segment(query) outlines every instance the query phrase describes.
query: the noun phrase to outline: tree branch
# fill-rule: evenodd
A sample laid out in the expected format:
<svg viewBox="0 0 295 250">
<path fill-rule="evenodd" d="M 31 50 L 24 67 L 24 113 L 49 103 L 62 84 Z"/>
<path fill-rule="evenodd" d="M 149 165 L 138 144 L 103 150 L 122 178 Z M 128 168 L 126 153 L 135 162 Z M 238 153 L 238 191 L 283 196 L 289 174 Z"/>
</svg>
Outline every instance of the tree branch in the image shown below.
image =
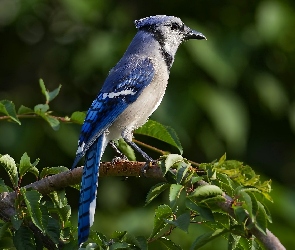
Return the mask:
<svg viewBox="0 0 295 250">
<path fill-rule="evenodd" d="M 139 177 L 144 176 L 148 178 L 155 178 L 165 180 L 162 174 L 160 167 L 154 164 L 143 174 L 142 171 L 145 162 L 136 162 L 120 160 L 121 161 L 117 161 L 101 163 L 99 173 L 100 177 L 111 176 L 135 176 Z M 81 180 L 83 167 L 79 167 L 71 171 L 70 170 L 62 173 L 47 177 L 26 186 L 24 188 L 32 188 L 44 195 L 54 191 L 59 190 L 72 185 L 79 184 Z M 16 192 L 5 192 L 0 194 L 0 218 L 5 221 L 10 221 L 11 216 L 15 215 L 14 201 L 16 197 Z M 266 236 L 254 226 L 248 231 L 257 238 L 264 246 L 267 250 L 284 250 L 285 248 L 280 242 L 276 236 L 274 236 L 268 229 Z M 224 193 L 225 202 L 218 202 L 218 206 L 224 211 L 234 218 L 235 218 L 234 210 L 232 208 L 233 199 Z M 204 181 L 199 181 L 197 185 L 208 185 L 208 183 Z M 249 216 L 246 224 L 251 224 L 252 222 Z"/>
</svg>

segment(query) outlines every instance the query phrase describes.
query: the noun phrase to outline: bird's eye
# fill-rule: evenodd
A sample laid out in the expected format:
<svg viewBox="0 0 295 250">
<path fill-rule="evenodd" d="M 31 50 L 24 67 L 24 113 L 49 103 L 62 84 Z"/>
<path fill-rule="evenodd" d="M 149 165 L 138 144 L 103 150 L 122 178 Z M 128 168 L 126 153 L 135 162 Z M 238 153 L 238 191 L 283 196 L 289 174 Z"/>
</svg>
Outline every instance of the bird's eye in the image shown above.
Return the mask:
<svg viewBox="0 0 295 250">
<path fill-rule="evenodd" d="M 180 29 L 180 25 L 177 23 L 172 23 L 171 26 L 171 30 L 179 30 Z"/>
</svg>

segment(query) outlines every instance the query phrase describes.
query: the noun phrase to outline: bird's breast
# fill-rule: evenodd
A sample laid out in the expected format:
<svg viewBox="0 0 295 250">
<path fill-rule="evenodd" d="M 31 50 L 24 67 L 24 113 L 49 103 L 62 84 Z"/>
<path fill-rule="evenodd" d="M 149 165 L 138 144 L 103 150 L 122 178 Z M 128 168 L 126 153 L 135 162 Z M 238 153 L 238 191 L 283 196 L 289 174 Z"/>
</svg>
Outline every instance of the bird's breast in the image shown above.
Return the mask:
<svg viewBox="0 0 295 250">
<path fill-rule="evenodd" d="M 167 67 L 163 61 L 161 65 L 160 63 L 154 62 L 155 74 L 150 84 L 146 87 L 144 89 L 137 99 L 137 100 L 130 104 L 122 113 L 111 126 L 109 129 L 110 140 L 114 140 L 120 138 L 123 130 L 127 130 L 130 132 L 144 124 L 152 113 L 157 109 L 160 104 L 165 93 L 168 81 L 169 75 Z"/>
</svg>

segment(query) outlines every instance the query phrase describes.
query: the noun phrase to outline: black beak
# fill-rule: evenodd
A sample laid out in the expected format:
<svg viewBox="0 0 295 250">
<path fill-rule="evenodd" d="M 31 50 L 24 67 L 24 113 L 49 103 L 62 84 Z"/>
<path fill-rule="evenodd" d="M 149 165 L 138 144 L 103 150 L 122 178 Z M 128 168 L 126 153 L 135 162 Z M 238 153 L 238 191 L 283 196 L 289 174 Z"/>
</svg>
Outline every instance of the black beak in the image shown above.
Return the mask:
<svg viewBox="0 0 295 250">
<path fill-rule="evenodd" d="M 194 39 L 201 40 L 205 39 L 207 40 L 205 36 L 200 32 L 193 30 L 187 27 L 186 35 L 185 36 L 185 40 Z"/>
</svg>

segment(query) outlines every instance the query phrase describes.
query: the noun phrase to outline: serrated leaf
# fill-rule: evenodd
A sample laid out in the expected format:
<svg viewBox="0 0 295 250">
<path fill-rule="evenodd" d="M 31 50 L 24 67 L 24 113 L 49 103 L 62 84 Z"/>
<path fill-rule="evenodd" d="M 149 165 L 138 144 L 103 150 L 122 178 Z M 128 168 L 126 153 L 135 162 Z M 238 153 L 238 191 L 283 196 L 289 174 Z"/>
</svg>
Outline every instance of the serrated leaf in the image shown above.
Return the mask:
<svg viewBox="0 0 295 250">
<path fill-rule="evenodd" d="M 30 158 L 27 154 L 26 151 L 22 156 L 20 161 L 19 168 L 19 174 L 21 178 L 27 173 L 25 172 L 28 172 L 31 167 L 32 166 L 30 162 Z"/>
<path fill-rule="evenodd" d="M 247 211 L 248 212 L 251 219 L 253 219 L 252 208 L 252 200 L 248 193 L 243 191 L 239 192 L 239 193 L 241 197 L 244 201 L 243 206 Z"/>
<path fill-rule="evenodd" d="M 49 175 L 53 175 L 68 171 L 69 169 L 63 166 L 58 166 L 60 167 L 47 167 L 43 168 L 40 174 L 40 179 L 41 179 Z"/>
<path fill-rule="evenodd" d="M 236 220 L 240 223 L 243 223 L 247 217 L 247 214 L 244 208 L 240 206 L 233 206 L 235 216 Z"/>
<path fill-rule="evenodd" d="M 164 191 L 171 185 L 167 183 L 159 183 L 157 184 L 151 188 L 146 198 L 146 203 L 145 205 L 149 204 L 149 203 Z"/>
<path fill-rule="evenodd" d="M 23 105 L 22 104 L 18 110 L 17 114 L 20 115 L 32 113 L 34 113 L 34 111 L 32 109 L 27 107 Z"/>
<path fill-rule="evenodd" d="M 190 224 L 190 215 L 187 211 L 187 213 L 182 214 L 176 218 L 178 219 L 174 220 L 176 221 L 166 220 L 166 222 L 175 226 L 176 227 L 177 227 L 185 232 L 188 232 L 188 228 Z"/>
<path fill-rule="evenodd" d="M 250 217 L 253 221 L 255 224 L 256 219 L 257 218 L 255 218 L 259 208 L 258 207 L 258 203 L 257 199 L 253 193 L 251 192 L 247 192 L 247 194 L 251 197 L 252 207 L 252 216 Z"/>
<path fill-rule="evenodd" d="M 16 165 L 14 159 L 7 154 L 0 157 L 0 165 L 2 165 L 8 174 L 11 182 L 14 188 L 15 188 L 19 185 L 18 184 L 19 179 Z"/>
<path fill-rule="evenodd" d="M 176 184 L 171 184 L 170 188 L 169 197 L 170 206 L 173 210 L 176 207 L 177 201 L 180 196 L 181 192 L 184 188 L 184 186 Z"/>
<path fill-rule="evenodd" d="M 111 238 L 116 239 L 120 241 L 124 239 L 124 238 L 127 234 L 127 231 L 114 231 L 111 236 Z"/>
<path fill-rule="evenodd" d="M 200 206 L 195 203 L 189 199 L 186 199 L 186 207 L 193 211 L 197 212 L 204 220 L 210 221 L 214 222 L 215 220 L 213 215 L 212 210 L 207 207 L 203 206 Z"/>
<path fill-rule="evenodd" d="M 49 105 L 47 104 L 39 104 L 34 107 L 34 112 L 39 115 L 45 114 L 45 111 L 46 113 L 49 109 Z"/>
<path fill-rule="evenodd" d="M 41 90 L 42 94 L 45 96 L 46 102 L 47 104 L 49 101 L 49 94 L 45 86 L 43 79 L 39 79 L 39 83 Z"/>
<path fill-rule="evenodd" d="M 73 113 L 72 114 L 70 118 L 72 122 L 80 124 L 83 124 L 84 120 L 85 120 L 86 114 L 85 112 L 81 112 L 77 111 Z"/>
<path fill-rule="evenodd" d="M 58 221 L 50 216 L 48 218 L 48 222 L 46 226 L 45 231 L 46 233 L 55 244 L 57 244 L 59 243 L 60 233 L 61 232 L 60 227 Z"/>
<path fill-rule="evenodd" d="M 0 113 L 3 113 L 10 117 L 10 119 L 19 124 L 20 125 L 21 123 L 17 117 L 17 116 L 14 103 L 12 101 L 6 100 L 1 100 L 0 103 Z"/>
<path fill-rule="evenodd" d="M 267 215 L 263 205 L 258 201 L 257 202 L 258 206 L 258 210 L 256 216 L 256 222 L 255 224 L 258 229 L 263 233 L 266 235 L 267 223 Z"/>
<path fill-rule="evenodd" d="M 36 248 L 34 238 L 34 236 L 32 232 L 28 227 L 22 226 L 15 232 L 15 233 L 13 237 L 13 243 L 17 250 L 35 250 Z"/>
<path fill-rule="evenodd" d="M 193 243 L 190 249 L 192 250 L 197 249 L 198 249 L 203 246 L 207 243 L 220 236 L 224 234 L 229 232 L 229 230 L 227 229 L 217 229 L 217 230 L 203 234 L 196 239 Z"/>
<path fill-rule="evenodd" d="M 171 218 L 173 214 L 171 209 L 169 206 L 165 205 L 159 205 L 155 211 L 154 224 L 153 230 L 149 238 L 151 238 L 158 234 L 167 224 L 168 223 L 164 220 L 166 219 L 170 219 Z"/>
<path fill-rule="evenodd" d="M 34 190 L 27 190 L 23 188 L 21 188 L 20 191 L 23 196 L 27 207 L 29 212 L 30 217 L 31 217 L 34 224 L 43 232 L 45 231 L 44 227 L 42 223 L 42 213 L 40 209 L 40 201 L 42 196 L 38 191 Z"/>
<path fill-rule="evenodd" d="M 138 247 L 138 249 L 143 250 L 148 250 L 148 245 L 147 240 L 146 238 L 142 236 L 136 237 L 132 235 L 128 234 L 129 235 L 126 235 L 125 239 L 126 243 L 129 243 L 130 245 Z"/>
<path fill-rule="evenodd" d="M 181 155 L 175 154 L 171 154 L 167 155 L 165 159 L 164 164 L 162 164 L 164 162 L 161 162 L 161 167 L 163 174 L 165 175 L 174 164 L 179 162 L 183 161 L 183 157 Z"/>
<path fill-rule="evenodd" d="M 239 241 L 241 237 L 242 236 L 233 235 L 235 234 L 230 233 L 228 239 L 228 250 L 233 250 L 237 248 Z"/>
<path fill-rule="evenodd" d="M 179 185 L 182 181 L 188 170 L 190 166 L 191 165 L 184 162 L 181 162 L 179 165 L 178 170 L 177 168 L 176 179 L 176 180 Z"/>
<path fill-rule="evenodd" d="M 59 87 L 55 89 L 54 90 L 49 92 L 48 94 L 49 98 L 49 101 L 48 102 L 52 101 L 59 93 L 62 86 L 63 85 L 59 85 Z"/>
<path fill-rule="evenodd" d="M 203 177 L 201 176 L 193 176 L 191 179 L 191 183 L 193 184 L 203 179 Z"/>
<path fill-rule="evenodd" d="M 174 250 L 182 250 L 182 248 L 178 245 L 169 239 L 164 237 L 160 237 L 162 238 L 157 239 L 157 242 L 159 242 L 167 248 L 165 249 Z"/>
<path fill-rule="evenodd" d="M 157 122 L 152 120 L 148 120 L 143 126 L 134 131 L 135 134 L 139 134 L 149 136 L 155 138 L 159 140 L 167 143 L 177 148 L 181 154 L 183 153 L 183 149 L 175 131 L 170 127 L 169 126 L 165 126 Z"/>
<path fill-rule="evenodd" d="M 192 197 L 199 201 L 200 201 L 206 198 L 210 198 L 216 196 L 220 196 L 224 193 L 223 192 L 218 186 L 212 185 L 205 185 L 197 187 L 191 195 L 188 196 L 191 197 Z"/>
</svg>

